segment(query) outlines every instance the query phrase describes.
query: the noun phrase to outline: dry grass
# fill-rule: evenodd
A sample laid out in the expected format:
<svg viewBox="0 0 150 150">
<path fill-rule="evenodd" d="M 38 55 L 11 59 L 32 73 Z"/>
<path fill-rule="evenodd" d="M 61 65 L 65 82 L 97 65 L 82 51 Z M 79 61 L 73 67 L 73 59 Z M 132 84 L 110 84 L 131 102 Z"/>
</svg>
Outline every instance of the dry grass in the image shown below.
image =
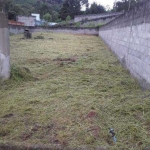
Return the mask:
<svg viewBox="0 0 150 150">
<path fill-rule="evenodd" d="M 119 150 L 122 148 L 127 149 L 134 149 L 139 150 L 143 147 L 150 144 L 150 92 L 141 90 L 136 80 L 131 77 L 128 72 L 124 70 L 113 55 L 98 37 L 90 36 L 80 36 L 64 34 L 44 33 L 37 33 L 33 37 L 44 36 L 44 39 L 38 39 L 26 40 L 20 39 L 22 35 L 11 36 L 11 51 L 12 75 L 12 79 L 6 82 L 0 82 L 0 142 L 11 141 L 15 141 L 25 143 L 61 144 L 63 146 L 68 146 L 75 147 L 83 145 L 88 145 L 89 147 L 102 146 L 110 147 L 110 149 Z M 117 144 L 112 144 L 108 136 L 108 132 L 110 127 L 115 128 L 117 139 Z M 23 75 L 27 70 L 27 76 Z"/>
</svg>

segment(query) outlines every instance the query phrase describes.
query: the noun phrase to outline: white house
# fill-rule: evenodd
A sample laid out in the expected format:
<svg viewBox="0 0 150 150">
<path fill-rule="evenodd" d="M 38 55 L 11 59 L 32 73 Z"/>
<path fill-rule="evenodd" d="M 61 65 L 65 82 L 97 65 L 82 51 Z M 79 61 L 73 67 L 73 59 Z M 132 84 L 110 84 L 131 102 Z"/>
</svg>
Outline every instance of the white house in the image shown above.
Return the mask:
<svg viewBox="0 0 150 150">
<path fill-rule="evenodd" d="M 36 17 L 36 21 L 40 21 L 40 14 L 38 14 L 32 13 L 31 16 Z"/>
</svg>

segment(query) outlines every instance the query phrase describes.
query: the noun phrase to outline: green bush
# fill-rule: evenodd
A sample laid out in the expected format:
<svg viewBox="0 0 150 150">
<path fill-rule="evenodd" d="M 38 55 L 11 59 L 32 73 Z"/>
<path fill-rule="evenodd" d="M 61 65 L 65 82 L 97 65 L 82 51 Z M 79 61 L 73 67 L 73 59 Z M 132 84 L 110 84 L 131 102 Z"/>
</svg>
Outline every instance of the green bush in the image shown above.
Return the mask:
<svg viewBox="0 0 150 150">
<path fill-rule="evenodd" d="M 80 27 L 81 23 L 79 22 L 78 21 L 75 25 L 76 27 Z"/>
</svg>

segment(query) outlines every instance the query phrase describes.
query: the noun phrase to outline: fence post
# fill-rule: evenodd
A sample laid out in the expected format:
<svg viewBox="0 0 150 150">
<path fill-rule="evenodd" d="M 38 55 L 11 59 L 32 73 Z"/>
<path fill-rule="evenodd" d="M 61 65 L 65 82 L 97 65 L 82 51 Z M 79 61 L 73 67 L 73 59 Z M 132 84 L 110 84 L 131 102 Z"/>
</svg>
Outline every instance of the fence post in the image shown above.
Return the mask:
<svg viewBox="0 0 150 150">
<path fill-rule="evenodd" d="M 5 79 L 9 79 L 10 77 L 10 48 L 9 33 L 8 24 L 8 20 L 5 15 L 5 14 L 0 12 L 0 78 Z"/>
</svg>

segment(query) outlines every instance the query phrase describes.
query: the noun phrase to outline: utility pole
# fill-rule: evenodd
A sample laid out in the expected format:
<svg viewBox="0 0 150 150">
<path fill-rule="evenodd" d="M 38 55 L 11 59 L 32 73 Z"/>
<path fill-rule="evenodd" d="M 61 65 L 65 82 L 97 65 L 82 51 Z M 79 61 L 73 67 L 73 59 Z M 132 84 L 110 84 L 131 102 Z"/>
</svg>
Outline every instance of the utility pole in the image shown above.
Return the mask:
<svg viewBox="0 0 150 150">
<path fill-rule="evenodd" d="M 5 14 L 1 12 L 0 13 L 0 78 L 5 79 L 9 79 L 10 77 L 10 50 L 9 35 L 8 23 L 8 19 L 7 19 Z"/>
<path fill-rule="evenodd" d="M 128 12 L 130 10 L 131 4 L 131 0 L 129 0 Z"/>
<path fill-rule="evenodd" d="M 3 12 L 3 9 L 4 5 L 3 7 L 4 3 L 3 0 L 0 0 L 0 12 Z"/>
</svg>

